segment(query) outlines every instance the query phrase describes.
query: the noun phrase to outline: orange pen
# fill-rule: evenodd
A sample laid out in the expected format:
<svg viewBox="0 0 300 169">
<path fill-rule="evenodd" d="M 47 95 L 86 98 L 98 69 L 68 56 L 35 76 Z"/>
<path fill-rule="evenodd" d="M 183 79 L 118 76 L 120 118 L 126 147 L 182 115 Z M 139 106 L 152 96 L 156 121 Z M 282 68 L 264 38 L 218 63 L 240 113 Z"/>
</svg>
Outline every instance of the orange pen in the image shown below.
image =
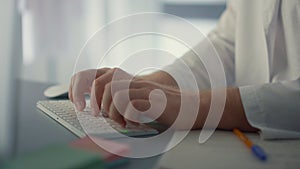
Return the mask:
<svg viewBox="0 0 300 169">
<path fill-rule="evenodd" d="M 239 130 L 235 128 L 234 127 L 233 131 L 240 139 L 240 140 L 244 142 L 248 148 L 250 148 L 254 155 L 260 159 L 260 160 L 265 161 L 267 158 L 266 154 L 260 146 L 254 144 Z"/>
</svg>

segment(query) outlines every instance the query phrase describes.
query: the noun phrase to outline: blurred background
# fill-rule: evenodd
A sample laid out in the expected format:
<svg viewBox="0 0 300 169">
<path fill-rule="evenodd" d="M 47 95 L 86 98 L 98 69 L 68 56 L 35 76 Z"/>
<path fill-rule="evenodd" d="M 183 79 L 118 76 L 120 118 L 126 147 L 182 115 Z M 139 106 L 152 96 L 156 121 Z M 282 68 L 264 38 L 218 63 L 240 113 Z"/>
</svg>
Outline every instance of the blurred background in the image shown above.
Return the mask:
<svg viewBox="0 0 300 169">
<path fill-rule="evenodd" d="M 117 19 L 132 14 L 144 12 L 159 12 L 171 14 L 185 19 L 197 28 L 205 35 L 216 26 L 219 17 L 225 8 L 225 0 L 0 0 L 0 20 L 1 24 L 0 29 L 0 77 L 2 80 L 0 84 L 0 94 L 1 98 L 0 107 L 0 160 L 8 154 L 13 154 L 17 133 L 17 123 L 14 122 L 19 118 L 19 103 L 21 106 L 24 102 L 17 99 L 26 97 L 20 86 L 33 83 L 28 81 L 51 83 L 68 83 L 73 73 L 75 62 L 80 50 L 88 39 L 100 28 Z M 129 39 L 115 48 L 103 62 L 101 66 L 118 66 L 122 62 L 134 51 L 141 49 L 153 48 L 164 49 L 171 52 L 175 57 L 167 61 L 170 63 L 177 57 L 179 57 L 188 50 L 185 46 L 171 39 L 152 36 L 145 36 Z M 141 27 L 150 27 L 154 30 L 176 30 L 183 34 L 192 34 L 193 44 L 204 37 L 194 37 L 193 32 L 189 32 L 184 26 L 175 19 L 154 17 L 139 24 L 132 24 L 121 28 L 116 31 L 128 30 Z M 96 46 L 86 53 L 91 54 L 84 57 L 91 65 L 97 63 L 97 52 L 93 52 L 94 48 L 99 48 L 96 42 Z M 160 56 L 152 56 L 147 59 L 138 61 L 134 60 L 138 64 L 142 62 L 158 63 L 162 62 Z M 108 42 L 112 41 L 115 36 L 114 32 L 103 34 L 106 41 L 103 46 L 109 46 Z M 25 118 L 26 125 L 34 119 L 28 118 L 26 114 Z M 24 110 L 25 114 L 31 110 Z"/>
<path fill-rule="evenodd" d="M 81 48 L 89 37 L 104 25 L 112 21 L 121 17 L 139 12 L 162 12 L 172 14 L 183 18 L 189 21 L 202 32 L 206 34 L 216 26 L 217 20 L 226 7 L 225 0 L 130 0 L 20 0 L 18 6 L 19 11 L 22 15 L 22 43 L 23 49 L 20 78 L 23 79 L 43 82 L 58 83 L 68 83 L 73 71 L 76 58 Z M 152 47 L 154 43 L 162 48 L 174 49 L 176 53 L 176 57 L 180 57 L 187 49 L 171 41 L 165 40 L 156 41 L 146 40 L 139 42 Z M 165 19 L 159 25 L 155 20 L 145 22 L 145 25 L 154 26 L 160 29 L 180 29 L 180 25 L 174 20 Z M 115 66 L 127 56 L 119 53 L 105 61 L 104 65 L 111 66 Z"/>
</svg>

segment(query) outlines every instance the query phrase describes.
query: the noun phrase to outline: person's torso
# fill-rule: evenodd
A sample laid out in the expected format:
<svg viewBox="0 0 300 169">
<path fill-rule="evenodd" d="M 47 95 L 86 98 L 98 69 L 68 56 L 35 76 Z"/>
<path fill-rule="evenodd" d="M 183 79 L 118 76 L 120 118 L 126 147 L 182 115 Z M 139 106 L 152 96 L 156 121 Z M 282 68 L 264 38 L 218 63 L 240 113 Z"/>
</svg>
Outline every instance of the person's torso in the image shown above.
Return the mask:
<svg viewBox="0 0 300 169">
<path fill-rule="evenodd" d="M 297 79 L 300 75 L 300 0 L 266 0 L 253 2 L 246 1 L 240 2 L 237 7 L 236 44 L 236 77 L 238 85 L 256 84 L 273 82 Z M 250 2 L 252 5 L 247 6 Z M 256 7 L 260 5 L 260 9 Z"/>
</svg>

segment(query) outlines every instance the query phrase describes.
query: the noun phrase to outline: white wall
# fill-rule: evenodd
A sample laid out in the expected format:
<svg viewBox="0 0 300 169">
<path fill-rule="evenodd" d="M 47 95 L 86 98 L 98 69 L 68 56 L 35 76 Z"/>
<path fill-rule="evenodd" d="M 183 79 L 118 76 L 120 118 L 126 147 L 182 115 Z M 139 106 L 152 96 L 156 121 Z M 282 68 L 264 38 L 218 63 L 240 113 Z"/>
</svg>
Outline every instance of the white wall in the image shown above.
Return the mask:
<svg viewBox="0 0 300 169">
<path fill-rule="evenodd" d="M 7 138 L 8 126 L 8 120 L 7 122 L 8 114 L 8 107 L 6 106 L 8 103 L 6 99 L 5 99 L 8 95 L 9 83 L 8 78 L 10 66 L 10 47 L 11 41 L 9 37 L 11 36 L 12 24 L 11 20 L 6 19 L 8 18 L 12 15 L 11 10 L 13 2 L 14 1 L 7 0 L 6 1 L 2 2 L 0 6 L 0 20 L 2 24 L 1 23 L 0 32 L 0 53 L 1 63 L 2 61 L 0 68 L 0 78 L 2 82 L 0 84 L 0 95 L 1 99 L 0 104 L 0 151 L 1 159 L 8 151 L 8 143 L 9 139 Z"/>
<path fill-rule="evenodd" d="M 7 157 L 11 153 L 13 146 L 13 138 L 14 132 L 13 128 L 14 112 L 11 111 L 11 101 L 14 95 L 11 87 L 13 80 L 16 76 L 16 71 L 20 69 L 17 68 L 15 70 L 13 69 L 15 59 L 19 56 L 16 56 L 19 50 L 18 48 L 19 46 L 14 42 L 17 40 L 21 41 L 21 39 L 17 39 L 18 33 L 14 32 L 17 30 L 22 30 L 16 27 L 21 25 L 15 25 L 17 20 L 13 20 L 15 12 L 14 0 L 2 0 L 0 7 L 0 20 L 1 24 L 0 29 L 0 59 L 1 63 L 0 70 L 0 77 L 1 81 L 0 86 L 0 161 L 3 157 Z M 19 67 L 19 64 L 15 65 Z"/>
<path fill-rule="evenodd" d="M 72 74 L 76 58 L 81 48 L 87 39 L 97 30 L 109 22 L 124 16 L 139 12 L 160 12 L 162 7 L 166 1 L 169 3 L 216 3 L 224 3 L 224 0 L 214 0 L 213 2 L 205 0 L 193 0 L 186 2 L 185 0 L 159 0 L 155 1 L 143 0 L 89 0 L 85 1 L 79 0 L 23 0 L 26 2 L 23 8 L 23 39 L 24 51 L 22 71 L 22 78 L 29 80 L 56 83 L 68 83 Z M 152 47 L 156 45 L 161 45 L 161 48 L 176 49 L 176 56 L 180 56 L 187 50 L 167 40 L 151 43 L 156 40 L 135 39 L 144 43 L 136 43 L 130 46 L 130 41 L 119 48 L 118 51 L 104 63 L 108 66 L 115 66 L 126 57 L 126 51 L 131 51 L 140 46 L 145 46 Z M 193 19 L 188 21 L 190 21 L 205 34 L 215 26 L 217 20 L 201 20 Z M 159 26 L 159 29 L 173 29 L 182 27 L 176 22 L 166 20 L 165 24 L 158 25 L 153 22 L 148 21 L 142 26 Z M 89 58 L 90 62 L 94 62 L 93 58 Z M 108 39 L 114 35 L 108 35 Z"/>
</svg>

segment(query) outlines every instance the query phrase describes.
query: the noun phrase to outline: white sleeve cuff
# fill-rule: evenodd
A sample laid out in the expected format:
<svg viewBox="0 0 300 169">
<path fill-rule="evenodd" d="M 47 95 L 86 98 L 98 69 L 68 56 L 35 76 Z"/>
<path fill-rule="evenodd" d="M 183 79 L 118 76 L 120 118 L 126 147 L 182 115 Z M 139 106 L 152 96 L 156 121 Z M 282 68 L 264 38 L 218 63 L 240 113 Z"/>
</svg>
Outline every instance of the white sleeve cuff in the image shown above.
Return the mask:
<svg viewBox="0 0 300 169">
<path fill-rule="evenodd" d="M 300 132 L 286 129 L 284 129 L 284 125 L 280 127 L 280 124 L 275 124 L 269 120 L 271 115 L 275 112 L 270 112 L 269 109 L 264 107 L 264 94 L 263 90 L 259 90 L 263 86 L 244 86 L 239 88 L 240 90 L 241 97 L 247 119 L 250 125 L 259 129 L 260 129 L 260 136 L 264 139 L 283 139 L 300 138 Z"/>
</svg>

